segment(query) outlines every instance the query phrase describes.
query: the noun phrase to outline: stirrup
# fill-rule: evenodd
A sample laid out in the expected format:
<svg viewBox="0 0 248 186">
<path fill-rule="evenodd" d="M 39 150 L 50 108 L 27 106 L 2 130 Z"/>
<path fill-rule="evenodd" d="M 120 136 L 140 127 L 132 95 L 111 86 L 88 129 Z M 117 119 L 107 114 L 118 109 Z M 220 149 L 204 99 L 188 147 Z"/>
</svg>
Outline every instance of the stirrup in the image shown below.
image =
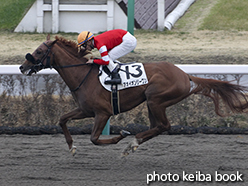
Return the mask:
<svg viewBox="0 0 248 186">
<path fill-rule="evenodd" d="M 118 73 L 120 69 L 120 65 L 117 65 L 113 71 L 111 73 L 111 80 L 106 80 L 104 83 L 108 85 L 108 84 L 112 84 L 110 85 L 115 84 L 121 84 L 121 79 L 119 74 Z"/>
</svg>

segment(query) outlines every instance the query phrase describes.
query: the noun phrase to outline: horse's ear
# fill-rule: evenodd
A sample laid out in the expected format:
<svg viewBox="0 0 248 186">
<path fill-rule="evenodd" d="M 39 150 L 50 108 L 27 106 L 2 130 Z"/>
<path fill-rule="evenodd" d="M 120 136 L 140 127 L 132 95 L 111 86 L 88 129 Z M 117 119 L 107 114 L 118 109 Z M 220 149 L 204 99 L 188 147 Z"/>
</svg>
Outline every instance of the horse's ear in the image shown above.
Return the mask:
<svg viewBox="0 0 248 186">
<path fill-rule="evenodd" d="M 47 35 L 47 40 L 50 40 L 50 34 Z"/>
</svg>

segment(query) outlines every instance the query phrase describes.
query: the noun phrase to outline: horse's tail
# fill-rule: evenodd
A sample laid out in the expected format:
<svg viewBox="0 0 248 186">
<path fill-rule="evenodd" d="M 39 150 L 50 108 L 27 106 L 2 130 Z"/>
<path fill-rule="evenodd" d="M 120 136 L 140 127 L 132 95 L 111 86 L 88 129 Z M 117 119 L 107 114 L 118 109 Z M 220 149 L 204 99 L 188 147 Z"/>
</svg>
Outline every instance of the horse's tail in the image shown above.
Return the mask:
<svg viewBox="0 0 248 186">
<path fill-rule="evenodd" d="M 233 84 L 227 81 L 223 81 L 212 79 L 207 79 L 191 76 L 188 77 L 195 83 L 195 86 L 191 92 L 191 94 L 201 94 L 211 98 L 213 100 L 215 107 L 215 111 L 219 116 L 223 116 L 227 114 L 220 113 L 221 107 L 222 104 L 227 111 L 227 112 L 231 111 L 234 113 L 242 113 L 247 111 L 248 105 L 248 97 L 247 90 L 248 92 L 248 87 L 243 86 L 235 84 Z"/>
</svg>

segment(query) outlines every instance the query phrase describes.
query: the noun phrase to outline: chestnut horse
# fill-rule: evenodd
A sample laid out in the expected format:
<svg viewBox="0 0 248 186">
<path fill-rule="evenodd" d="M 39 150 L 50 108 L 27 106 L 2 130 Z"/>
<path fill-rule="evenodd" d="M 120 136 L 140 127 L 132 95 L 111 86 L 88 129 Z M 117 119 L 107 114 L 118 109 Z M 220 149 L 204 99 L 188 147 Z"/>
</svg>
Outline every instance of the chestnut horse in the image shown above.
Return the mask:
<svg viewBox="0 0 248 186">
<path fill-rule="evenodd" d="M 148 80 L 148 84 L 119 91 L 120 105 L 120 112 L 125 112 L 134 108 L 146 100 L 149 114 L 150 129 L 144 132 L 138 133 L 123 151 L 123 155 L 128 155 L 130 151 L 135 151 L 139 145 L 156 136 L 170 129 L 170 124 L 166 116 L 166 108 L 179 102 L 192 94 L 197 93 L 210 97 L 213 101 L 215 105 L 215 112 L 219 115 L 221 115 L 220 103 L 224 102 L 224 106 L 234 112 L 242 113 L 248 107 L 246 93 L 245 95 L 246 87 L 233 84 L 229 82 L 195 77 L 187 74 L 177 67 L 170 63 L 166 62 L 151 62 L 144 65 Z M 26 56 L 26 60 L 20 67 L 20 71 L 24 74 L 31 75 L 45 68 L 53 68 L 58 72 L 69 88 L 74 98 L 78 105 L 78 108 L 60 117 L 59 123 L 62 128 L 66 141 L 71 152 L 74 154 L 77 148 L 73 145 L 73 140 L 67 128 L 66 124 L 68 120 L 72 120 L 81 119 L 89 117 L 94 117 L 94 124 L 90 140 L 96 145 L 111 144 L 115 144 L 127 136 L 127 132 L 121 130 L 119 136 L 108 139 L 98 139 L 110 116 L 114 114 L 111 104 L 111 93 L 102 87 L 98 79 L 99 70 L 99 66 L 95 65 L 86 65 L 87 60 L 85 57 L 89 52 L 82 50 L 78 51 L 77 43 L 61 37 L 56 36 L 54 41 L 50 40 L 49 34 L 47 40 L 40 45 L 32 54 L 28 53 Z M 191 90 L 191 85 L 190 81 L 194 82 L 194 86 Z"/>
</svg>

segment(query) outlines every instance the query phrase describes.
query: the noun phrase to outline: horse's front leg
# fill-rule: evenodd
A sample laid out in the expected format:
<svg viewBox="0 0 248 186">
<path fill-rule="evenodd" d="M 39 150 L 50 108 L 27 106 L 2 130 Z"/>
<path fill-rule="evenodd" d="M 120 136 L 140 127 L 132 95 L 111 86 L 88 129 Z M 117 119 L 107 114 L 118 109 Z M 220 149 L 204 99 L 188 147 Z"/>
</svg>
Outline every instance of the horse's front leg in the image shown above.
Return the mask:
<svg viewBox="0 0 248 186">
<path fill-rule="evenodd" d="M 92 143 L 96 145 L 113 144 L 117 144 L 117 143 L 128 135 L 131 134 L 127 131 L 123 131 L 125 130 L 120 131 L 120 135 L 116 137 L 114 137 L 110 139 L 99 139 L 100 136 L 110 116 L 106 115 L 99 115 L 99 114 L 95 116 L 95 121 L 93 129 L 92 128 L 91 139 Z"/>
<path fill-rule="evenodd" d="M 81 109 L 78 108 L 62 116 L 61 117 L 59 121 L 59 125 L 60 125 L 62 129 L 67 143 L 70 151 L 74 156 L 76 151 L 76 146 L 73 146 L 73 140 L 69 131 L 66 125 L 66 122 L 67 124 L 68 120 L 73 119 L 71 120 L 76 119 L 80 119 L 84 118 L 84 116 L 81 110 Z"/>
</svg>

